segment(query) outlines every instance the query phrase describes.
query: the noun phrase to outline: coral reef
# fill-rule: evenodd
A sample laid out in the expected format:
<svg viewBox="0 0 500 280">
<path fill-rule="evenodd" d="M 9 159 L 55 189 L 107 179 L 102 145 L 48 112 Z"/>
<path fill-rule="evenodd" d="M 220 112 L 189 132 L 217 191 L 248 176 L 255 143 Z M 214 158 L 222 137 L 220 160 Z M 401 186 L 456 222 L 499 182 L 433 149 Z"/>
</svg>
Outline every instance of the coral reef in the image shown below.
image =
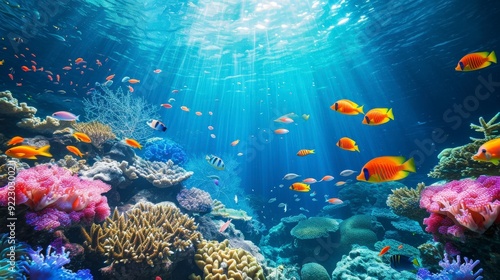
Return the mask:
<svg viewBox="0 0 500 280">
<path fill-rule="evenodd" d="M 195 256 L 195 261 L 197 265 L 203 272 L 203 279 L 208 280 L 213 279 L 240 279 L 265 280 L 262 268 L 251 254 L 240 248 L 229 248 L 229 241 L 226 240 L 220 243 L 215 241 L 204 241 L 197 245 L 197 250 Z M 191 275 L 190 279 L 202 279 L 199 276 Z"/>
<path fill-rule="evenodd" d="M 23 102 L 18 104 L 18 100 L 11 95 L 13 94 L 9 91 L 0 91 L 0 115 L 18 119 L 25 118 L 30 118 L 34 116 L 37 111 L 37 109 L 33 107 L 29 106 Z"/>
<path fill-rule="evenodd" d="M 416 248 L 410 245 L 397 240 L 391 239 L 385 239 L 381 241 L 377 241 L 374 246 L 375 250 L 376 251 L 380 252 L 380 250 L 386 246 L 390 246 L 390 247 L 389 251 L 382 257 L 387 261 L 388 261 L 390 256 L 393 255 L 398 254 L 408 256 L 418 257 L 420 255 L 420 251 Z"/>
<path fill-rule="evenodd" d="M 350 202 L 349 207 L 353 214 L 363 214 L 370 215 L 373 207 L 387 208 L 386 201 L 389 194 L 391 194 L 391 190 L 400 187 L 404 187 L 403 183 L 395 182 L 387 182 L 376 184 L 361 182 L 347 185 L 340 190 L 338 196 L 341 200 Z"/>
<path fill-rule="evenodd" d="M 50 244 L 47 248 L 45 256 L 41 253 L 42 247 L 35 251 L 31 250 L 29 252 L 30 259 L 31 259 L 25 267 L 26 270 L 31 279 L 39 279 L 54 280 L 63 279 L 86 280 L 91 280 L 93 278 L 88 269 L 80 270 L 75 273 L 63 267 L 70 262 L 69 256 L 69 252 L 65 252 L 64 247 L 61 254 L 57 254 L 54 250 L 52 253 Z"/>
<path fill-rule="evenodd" d="M 420 195 L 422 191 L 425 187 L 425 183 L 419 183 L 415 189 L 411 189 L 407 187 L 404 187 L 391 190 L 393 192 L 388 197 L 386 203 L 394 212 L 395 214 L 420 222 L 428 215 L 424 210 L 420 208 Z"/>
<path fill-rule="evenodd" d="M 438 242 L 426 242 L 417 247 L 420 252 L 420 264 L 425 267 L 431 271 L 436 271 L 440 268 L 438 264 L 441 260 L 443 256 L 442 254 L 443 250 L 443 245 Z"/>
<path fill-rule="evenodd" d="M 302 239 L 302 240 L 319 238 L 328 236 L 330 232 L 336 232 L 339 228 L 339 222 L 336 220 L 324 217 L 310 217 L 309 219 L 300 221 L 289 233 L 295 238 Z"/>
<path fill-rule="evenodd" d="M 117 279 L 152 279 L 157 275 L 170 273 L 178 262 L 193 256 L 194 248 L 201 240 L 201 235 L 198 231 L 193 219 L 181 213 L 179 209 L 173 205 L 163 203 L 155 205 L 148 203 L 140 203 L 125 213 L 119 214 L 115 208 L 111 218 L 107 218 L 103 225 L 93 224 L 88 232 L 82 229 L 85 240 L 84 246 L 89 250 L 105 257 L 110 266 L 102 270 Z"/>
<path fill-rule="evenodd" d="M 431 274 L 431 272 L 424 268 L 419 268 L 417 275 L 417 280 L 440 280 L 444 279 L 459 280 L 480 280 L 484 278 L 480 275 L 483 270 L 479 269 L 474 273 L 474 269 L 480 262 L 479 260 L 473 261 L 464 256 L 464 263 L 461 263 L 461 259 L 458 254 L 456 261 L 455 259 L 450 263 L 449 259 L 447 254 L 445 252 L 443 260 L 438 263 L 443 268 L 442 271 L 436 274 Z"/>
<path fill-rule="evenodd" d="M 89 136 L 92 141 L 91 143 L 95 148 L 100 148 L 103 143 L 109 140 L 113 140 L 117 137 L 113 132 L 112 128 L 110 126 L 97 121 L 93 121 L 89 122 L 81 122 L 72 124 L 76 131 L 85 133 Z"/>
<path fill-rule="evenodd" d="M 216 199 L 214 199 L 212 205 L 212 209 L 210 213 L 213 216 L 218 216 L 230 219 L 248 221 L 252 219 L 252 217 L 247 215 L 246 211 L 237 209 L 227 208 L 226 208 L 224 204 Z"/>
<path fill-rule="evenodd" d="M 193 172 L 184 170 L 182 167 L 175 165 L 173 161 L 169 160 L 166 163 L 162 162 L 150 162 L 142 159 L 138 157 L 136 157 L 133 165 L 136 169 L 137 174 L 145 179 L 151 183 L 156 187 L 161 188 L 165 188 L 170 187 L 176 185 L 192 176 Z"/>
<path fill-rule="evenodd" d="M 56 131 L 71 127 L 71 125 L 76 121 L 60 121 L 57 119 L 50 116 L 46 116 L 44 120 L 38 117 L 25 118 L 18 122 L 17 126 L 21 128 L 27 129 L 34 132 L 42 134 L 47 134 L 52 135 Z"/>
<path fill-rule="evenodd" d="M 52 164 L 56 164 L 61 167 L 65 168 L 69 170 L 74 174 L 78 174 L 80 170 L 86 170 L 90 167 L 86 164 L 86 160 L 82 159 L 77 159 L 70 155 L 66 155 L 63 159 L 58 160 L 56 163 L 54 159 L 51 159 L 50 163 Z"/>
<path fill-rule="evenodd" d="M 96 180 L 100 180 L 109 184 L 116 187 L 123 188 L 131 184 L 131 180 L 134 180 L 138 178 L 136 171 L 134 167 L 129 167 L 128 162 L 124 161 L 120 163 L 116 161 L 109 158 L 103 158 L 99 161 L 96 161 L 92 166 L 80 171 L 79 173 L 83 179 L 84 178 Z"/>
<path fill-rule="evenodd" d="M 485 121 L 483 117 L 479 117 L 479 125 L 474 124 L 470 124 L 471 129 L 473 129 L 477 132 L 480 132 L 484 134 L 484 139 L 471 138 L 471 140 L 489 140 L 493 138 L 494 138 L 500 134 L 500 122 L 495 123 L 495 122 L 500 116 L 500 112 L 499 112 L 487 122 Z"/>
<path fill-rule="evenodd" d="M 145 144 L 143 148 L 144 155 L 143 155 L 146 160 L 151 161 L 167 162 L 168 160 L 172 160 L 175 165 L 183 166 L 187 161 L 188 157 L 182 146 L 181 146 L 172 140 L 168 139 L 158 138 L 150 138 Z"/>
<path fill-rule="evenodd" d="M 307 263 L 302 266 L 302 267 L 300 272 L 302 280 L 329 280 L 331 279 L 326 270 L 323 266 L 317 263 Z"/>
<path fill-rule="evenodd" d="M 27 256 L 29 247 L 24 243 L 19 242 L 12 236 L 7 233 L 0 235 L 0 279 L 10 280 L 25 279 L 22 273 L 23 273 L 24 269 L 27 264 L 25 258 Z"/>
<path fill-rule="evenodd" d="M 494 177 L 480 176 L 477 180 L 467 179 L 459 181 L 453 181 L 441 186 L 431 186 L 423 190 L 421 196 L 420 206 L 425 209 L 431 214 L 429 218 L 424 219 L 424 224 L 427 225 L 426 231 L 437 235 L 451 235 L 459 238 L 463 238 L 466 231 L 478 233 L 484 233 L 489 227 L 495 223 L 500 212 L 500 177 Z"/>
<path fill-rule="evenodd" d="M 159 119 L 158 109 L 147 103 L 145 99 L 134 96 L 128 92 L 124 92 L 120 86 L 115 92 L 104 86 L 100 86 L 100 90 L 95 90 L 92 94 L 90 99 L 84 99 L 83 103 L 86 119 L 93 121 L 97 121 L 110 126 L 118 138 L 131 138 L 141 142 L 145 141 L 156 131 L 145 124 L 151 119 Z"/>
<path fill-rule="evenodd" d="M 390 267 L 389 263 L 383 262 L 379 256 L 378 258 L 378 252 L 372 251 L 363 246 L 353 246 L 353 249 L 348 254 L 343 256 L 341 261 L 337 263 L 336 267 L 332 274 L 332 279 L 345 280 L 385 279 L 406 280 L 415 279 L 415 275 L 407 271 L 398 272 Z"/>
<path fill-rule="evenodd" d="M 209 193 L 202 190 L 195 188 L 187 189 L 183 188 L 177 195 L 176 198 L 180 206 L 188 211 L 202 213 L 210 212 L 212 208 L 212 201 L 211 197 Z"/>
<path fill-rule="evenodd" d="M 341 236 L 340 243 L 343 251 L 351 249 L 351 245 L 357 244 L 367 246 L 373 250 L 375 242 L 377 242 L 377 236 L 373 229 L 372 225 L 375 221 L 375 218 L 373 216 L 363 215 L 355 215 L 343 221 L 340 225 L 340 230 Z"/>
<path fill-rule="evenodd" d="M 104 220 L 111 213 L 106 198 L 107 197 L 100 195 L 110 190 L 110 186 L 100 181 L 93 181 L 81 179 L 75 175 L 72 175 L 70 171 L 56 165 L 42 164 L 31 168 L 20 171 L 17 176 L 14 188 L 16 199 L 16 205 L 24 204 L 29 207 L 26 215 L 27 223 L 35 227 L 36 230 L 52 230 L 60 226 L 68 226 L 74 223 L 89 223 L 95 220 L 100 221 Z M 11 191 L 12 186 L 8 185 L 0 189 L 0 206 L 7 206 L 8 202 L 8 192 Z"/>
<path fill-rule="evenodd" d="M 13 158 L 11 158 L 5 155 L 0 155 L 0 186 L 2 186 L 6 185 L 9 181 L 8 177 L 12 175 L 12 171 L 10 175 L 9 174 L 9 167 L 14 167 L 17 173 L 18 172 L 23 169 L 27 169 L 30 167 L 27 163 L 23 162 L 22 163 L 19 159 Z"/>
</svg>

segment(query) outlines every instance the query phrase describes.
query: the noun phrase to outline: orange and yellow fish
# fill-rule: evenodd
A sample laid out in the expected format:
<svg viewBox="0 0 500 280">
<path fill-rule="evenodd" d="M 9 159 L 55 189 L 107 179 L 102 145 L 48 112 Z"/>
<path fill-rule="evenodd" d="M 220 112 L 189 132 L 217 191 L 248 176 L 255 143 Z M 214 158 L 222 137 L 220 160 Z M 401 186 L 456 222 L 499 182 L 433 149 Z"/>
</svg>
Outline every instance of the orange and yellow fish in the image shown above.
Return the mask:
<svg viewBox="0 0 500 280">
<path fill-rule="evenodd" d="M 388 252 L 391 247 L 389 245 L 384 247 L 380 250 L 380 251 L 378 255 L 378 256 L 382 256 L 386 253 Z"/>
<path fill-rule="evenodd" d="M 186 106 L 182 106 L 180 107 L 181 109 L 182 110 L 186 112 L 189 112 L 191 110 Z"/>
<path fill-rule="evenodd" d="M 360 174 L 355 178 L 360 181 L 374 182 L 383 182 L 399 180 L 404 178 L 408 176 L 410 172 L 416 172 L 416 169 L 413 157 L 406 161 L 403 156 L 381 156 L 373 159 L 366 163 L 361 170 Z"/>
<path fill-rule="evenodd" d="M 488 141 L 479 147 L 479 148 L 476 154 L 472 156 L 472 159 L 478 161 L 492 162 L 495 166 L 499 164 L 500 156 L 500 138 L 496 138 Z"/>
<path fill-rule="evenodd" d="M 239 143 L 240 140 L 238 139 L 233 141 L 232 141 L 230 145 L 234 147 L 235 146 Z"/>
<path fill-rule="evenodd" d="M 300 192 L 309 192 L 310 190 L 310 185 L 304 183 L 298 182 L 294 183 L 288 188 L 291 190 L 292 190 Z"/>
<path fill-rule="evenodd" d="M 312 154 L 316 153 L 315 152 L 315 150 L 314 149 L 310 150 L 306 149 L 302 149 L 297 152 L 297 156 L 302 156 L 300 157 L 306 156 Z"/>
<path fill-rule="evenodd" d="M 338 205 L 343 203 L 343 201 L 341 199 L 337 198 L 328 198 L 330 199 L 326 199 L 326 203 L 327 202 L 334 205 Z"/>
<path fill-rule="evenodd" d="M 333 110 L 343 114 L 350 115 L 364 114 L 363 111 L 363 106 L 360 106 L 352 101 L 351 101 L 347 99 L 341 99 L 343 100 L 339 100 L 329 107 Z"/>
<path fill-rule="evenodd" d="M 37 159 L 36 155 L 37 156 L 39 156 L 52 157 L 52 156 L 49 151 L 50 145 L 47 145 L 39 148 L 32 146 L 17 146 L 9 149 L 4 153 L 7 155 L 11 157 L 23 159 Z"/>
<path fill-rule="evenodd" d="M 19 136 L 14 136 L 16 137 L 11 138 L 7 144 L 9 146 L 18 144 L 23 142 L 24 140 L 24 138 Z"/>
<path fill-rule="evenodd" d="M 274 133 L 277 134 L 286 134 L 290 131 L 289 130 L 281 128 L 279 129 L 274 130 Z"/>
<path fill-rule="evenodd" d="M 471 53 L 464 56 L 458 63 L 455 69 L 457 71 L 462 71 L 464 72 L 477 70 L 482 69 L 487 67 L 493 63 L 497 63 L 497 59 L 494 51 L 490 52 L 481 52 Z"/>
<path fill-rule="evenodd" d="M 106 79 L 107 81 L 112 80 L 115 76 L 115 74 L 113 74 L 106 77 Z"/>
<path fill-rule="evenodd" d="M 134 148 L 142 149 L 142 147 L 139 142 L 133 139 L 127 138 L 125 138 L 124 141 L 126 144 Z"/>
<path fill-rule="evenodd" d="M 392 110 L 392 108 L 374 108 L 367 112 L 364 117 L 362 123 L 368 125 L 380 125 L 386 123 L 390 120 L 394 120 L 394 116 Z"/>
<path fill-rule="evenodd" d="M 343 137 L 339 139 L 339 140 L 336 144 L 338 147 L 344 150 L 351 151 L 355 151 L 359 152 L 359 150 L 358 146 L 355 141 L 347 137 Z"/>
<path fill-rule="evenodd" d="M 330 175 L 326 175 L 318 182 L 324 182 L 322 181 L 328 182 L 326 181 L 331 181 L 335 178 L 334 177 Z"/>
<path fill-rule="evenodd" d="M 80 132 L 77 132 L 73 133 L 73 136 L 79 141 L 87 143 L 91 143 L 91 139 L 90 138 L 87 134 Z"/>
<path fill-rule="evenodd" d="M 83 157 L 83 155 L 79 149 L 77 147 L 73 146 L 66 146 L 67 150 L 74 154 L 78 156 Z"/>
</svg>

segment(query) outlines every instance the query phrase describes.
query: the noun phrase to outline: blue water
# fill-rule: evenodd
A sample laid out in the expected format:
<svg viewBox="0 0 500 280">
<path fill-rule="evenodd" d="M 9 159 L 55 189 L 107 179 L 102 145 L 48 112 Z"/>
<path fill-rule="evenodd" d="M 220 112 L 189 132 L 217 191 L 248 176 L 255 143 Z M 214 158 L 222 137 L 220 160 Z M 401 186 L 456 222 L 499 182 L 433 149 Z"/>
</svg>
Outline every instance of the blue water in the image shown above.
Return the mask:
<svg viewBox="0 0 500 280">
<path fill-rule="evenodd" d="M 470 137 L 483 137 L 468 127 L 483 115 L 487 121 L 499 111 L 500 67 L 494 65 L 475 72 L 459 73 L 454 70 L 459 59 L 468 53 L 479 51 L 500 51 L 499 19 L 500 3 L 494 0 L 420 1 L 277 1 L 273 2 L 245 1 L 148 1 L 143 4 L 136 1 L 48 1 L 5 1 L 1 2 L 0 58 L 6 61 L 0 68 L 0 89 L 12 91 L 16 98 L 38 108 L 38 116 L 50 115 L 55 111 L 65 110 L 84 116 L 81 100 L 89 96 L 96 82 L 102 83 L 109 74 L 117 75 L 112 90 L 124 85 L 119 81 L 125 76 L 141 79 L 133 94 L 145 98 L 150 104 L 157 106 L 168 131 L 154 136 L 167 137 L 182 145 L 193 160 L 211 154 L 237 162 L 235 174 L 241 179 L 241 185 L 224 189 L 224 195 L 217 194 L 230 207 L 235 194 L 247 199 L 263 222 L 271 226 L 283 216 L 300 213 L 301 206 L 316 214 L 324 204 L 323 196 L 335 197 L 339 188 L 334 185 L 343 169 L 359 170 L 371 158 L 388 155 L 415 157 L 418 171 L 400 182 L 413 188 L 418 182 L 434 183 L 426 174 L 438 163 L 437 155 L 442 149 L 467 144 Z M 341 115 L 328 107 L 344 97 L 368 108 L 392 107 L 396 119 L 380 126 L 361 125 L 362 117 Z M 290 172 L 319 179 L 325 175 L 336 176 L 335 180 L 312 185 L 318 201 L 314 202 L 309 194 L 298 194 L 301 201 L 295 201 L 294 193 L 288 190 L 290 182 L 281 179 Z M 22 72 L 21 65 L 31 65 L 30 60 L 35 60 L 38 66 L 61 75 L 61 83 L 55 86 L 43 72 Z M 343 135 L 355 139 L 361 153 L 342 151 L 335 144 Z M 84 58 L 95 71 L 60 70 L 79 57 Z M 279 124 L 272 120 L 292 112 L 298 115 L 293 124 Z M 304 157 L 295 156 L 300 149 L 315 149 L 315 154 Z M 288 204 L 287 214 L 275 206 L 280 201 Z M 272 132 L 279 128 L 289 129 L 289 134 L 279 135 Z M 173 97 L 172 109 L 159 108 Z M 235 148 L 229 144 L 237 138 L 241 141 Z M 8 79 L 11 67 L 14 71 L 14 81 Z M 301 114 L 311 114 L 308 122 L 301 118 Z M 273 207 L 267 201 L 271 198 L 278 198 Z M 180 106 L 187 106 L 191 112 L 181 111 Z M 95 65 L 97 59 L 103 63 L 102 68 Z M 66 90 L 66 95 L 58 94 L 56 90 Z M 488 80 L 498 84 L 486 86 Z M 20 44 L 13 38 L 23 38 Z M 196 184 L 191 178 L 187 185 Z"/>
</svg>

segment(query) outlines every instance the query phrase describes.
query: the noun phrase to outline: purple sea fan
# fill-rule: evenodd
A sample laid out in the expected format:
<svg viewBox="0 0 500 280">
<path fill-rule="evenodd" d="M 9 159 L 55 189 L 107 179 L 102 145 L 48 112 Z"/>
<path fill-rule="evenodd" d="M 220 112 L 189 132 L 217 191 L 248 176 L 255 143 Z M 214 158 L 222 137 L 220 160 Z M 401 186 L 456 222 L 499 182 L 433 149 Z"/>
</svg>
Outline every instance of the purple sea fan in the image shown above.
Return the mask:
<svg viewBox="0 0 500 280">
<path fill-rule="evenodd" d="M 204 213 L 211 211 L 211 207 L 212 201 L 210 194 L 207 192 L 197 188 L 192 188 L 190 189 L 183 189 L 178 193 L 176 197 L 178 202 L 180 206 L 189 211 L 195 212 Z"/>
</svg>

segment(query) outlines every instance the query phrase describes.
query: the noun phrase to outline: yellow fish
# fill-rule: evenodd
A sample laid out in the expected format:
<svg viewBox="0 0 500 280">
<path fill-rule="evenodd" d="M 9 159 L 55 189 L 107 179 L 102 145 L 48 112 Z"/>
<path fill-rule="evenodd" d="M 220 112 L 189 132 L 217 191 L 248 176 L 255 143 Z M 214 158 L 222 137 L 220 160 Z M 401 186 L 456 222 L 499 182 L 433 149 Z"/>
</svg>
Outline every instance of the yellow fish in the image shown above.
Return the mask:
<svg viewBox="0 0 500 280">
<path fill-rule="evenodd" d="M 416 172 L 416 169 L 413 157 L 406 161 L 404 157 L 400 156 L 381 156 L 383 157 L 378 157 L 371 160 L 364 165 L 360 173 L 356 178 L 356 179 L 360 181 L 375 182 L 383 182 L 399 180 L 404 178 L 408 176 L 410 172 Z"/>
<path fill-rule="evenodd" d="M 294 183 L 288 188 L 291 190 L 292 190 L 300 192 L 309 192 L 310 190 L 310 185 L 304 183 L 298 182 Z"/>
<path fill-rule="evenodd" d="M 11 157 L 23 159 L 37 159 L 36 155 L 37 156 L 39 156 L 52 157 L 52 156 L 49 152 L 50 145 L 47 145 L 39 148 L 32 146 L 19 146 L 11 148 L 5 152 L 5 154 Z"/>
<path fill-rule="evenodd" d="M 0 66 L 2 66 L 4 64 L 5 60 L 0 60 Z"/>
</svg>

